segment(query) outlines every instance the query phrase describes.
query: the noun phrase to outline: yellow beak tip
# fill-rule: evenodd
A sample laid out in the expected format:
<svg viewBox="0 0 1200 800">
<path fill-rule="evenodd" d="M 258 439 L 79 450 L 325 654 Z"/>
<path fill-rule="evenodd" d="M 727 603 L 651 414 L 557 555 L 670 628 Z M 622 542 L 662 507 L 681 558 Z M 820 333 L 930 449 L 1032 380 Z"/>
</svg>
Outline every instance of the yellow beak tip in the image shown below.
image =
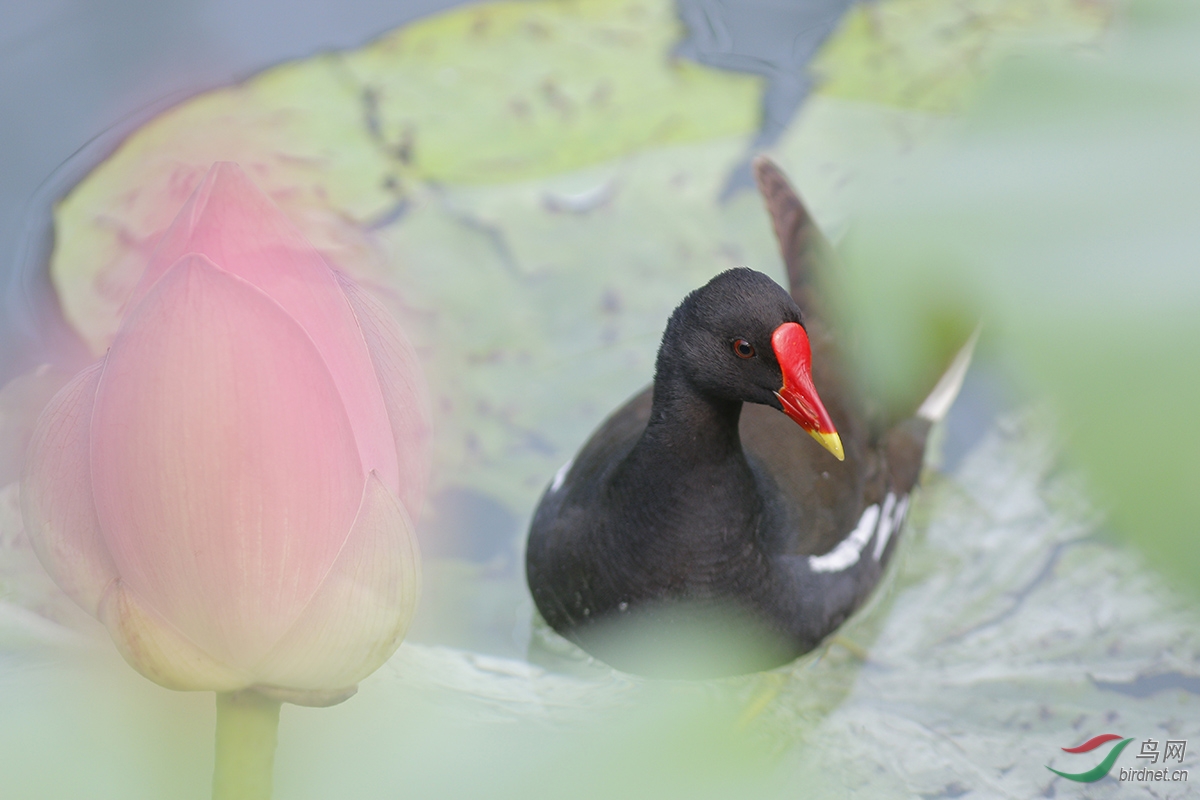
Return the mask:
<svg viewBox="0 0 1200 800">
<path fill-rule="evenodd" d="M 839 436 L 836 432 L 824 433 L 816 431 L 810 431 L 811 436 L 840 461 L 844 461 L 845 456 L 843 447 Z"/>
</svg>

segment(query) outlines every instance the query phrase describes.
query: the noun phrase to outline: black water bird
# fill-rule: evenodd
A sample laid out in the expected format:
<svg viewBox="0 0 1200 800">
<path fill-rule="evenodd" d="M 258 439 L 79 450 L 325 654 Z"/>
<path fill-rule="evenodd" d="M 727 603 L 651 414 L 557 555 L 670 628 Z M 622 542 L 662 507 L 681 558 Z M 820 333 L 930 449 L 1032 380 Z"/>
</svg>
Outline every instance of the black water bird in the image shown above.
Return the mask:
<svg viewBox="0 0 1200 800">
<path fill-rule="evenodd" d="M 844 365 L 833 332 L 823 323 L 814 272 L 830 260 L 828 246 L 784 176 L 772 162 L 759 157 L 753 170 L 771 216 L 787 269 L 790 293 L 761 273 L 742 268 L 726 271 L 687 296 L 669 318 L 657 358 L 654 384 L 614 412 L 552 480 L 533 517 L 526 554 L 527 580 L 540 614 L 558 632 L 615 667 L 633 672 L 688 677 L 727 675 L 779 666 L 814 648 L 859 608 L 879 581 L 894 551 L 921 468 L 930 426 L 945 414 L 963 382 L 973 341 L 964 348 L 915 414 L 890 427 L 874 424 Z"/>
</svg>

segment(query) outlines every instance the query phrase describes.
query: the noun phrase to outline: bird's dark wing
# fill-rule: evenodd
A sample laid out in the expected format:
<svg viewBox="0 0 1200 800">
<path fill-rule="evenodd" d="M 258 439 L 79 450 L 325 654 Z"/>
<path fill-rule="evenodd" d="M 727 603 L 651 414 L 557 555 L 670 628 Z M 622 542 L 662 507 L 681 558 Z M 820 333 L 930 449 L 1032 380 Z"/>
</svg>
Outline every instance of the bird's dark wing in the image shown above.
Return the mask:
<svg viewBox="0 0 1200 800">
<path fill-rule="evenodd" d="M 830 551 L 855 528 L 865 507 L 883 501 L 889 488 L 878 428 L 872 424 L 839 345 L 839 340 L 824 319 L 820 290 L 822 270 L 833 266 L 834 254 L 815 221 L 779 167 L 763 155 L 753 161 L 753 171 L 772 223 L 787 272 L 789 292 L 801 309 L 812 348 L 813 382 L 839 433 L 847 458 L 840 463 L 785 415 L 768 408 L 746 405 L 740 429 L 745 449 L 774 478 L 787 505 L 795 538 L 783 548 L 793 554 L 820 554 Z"/>
<path fill-rule="evenodd" d="M 574 458 L 560 468 L 540 500 L 531 523 L 526 552 L 527 579 L 536 602 L 546 620 L 557 630 L 564 631 L 584 621 L 567 601 L 575 594 L 574 582 L 591 573 L 588 564 L 610 564 L 619 572 L 621 551 L 597 555 L 593 549 L 599 546 L 592 536 L 593 524 L 602 519 L 603 493 L 609 471 L 622 461 L 644 431 L 650 415 L 652 394 L 649 388 L 632 398 L 610 415 L 594 432 Z"/>
<path fill-rule="evenodd" d="M 754 175 L 770 216 L 787 273 L 789 291 L 806 316 L 821 316 L 818 288 L 821 264 L 833 258 L 832 249 L 805 206 L 779 167 L 767 157 L 760 155 L 754 159 L 752 166 Z"/>
<path fill-rule="evenodd" d="M 822 270 L 837 269 L 836 257 L 811 215 L 779 167 L 763 155 L 754 159 L 754 174 L 772 221 L 789 281 L 789 291 L 801 308 L 813 347 L 813 381 L 840 434 L 848 458 L 837 464 L 800 430 L 789 430 L 787 420 L 776 419 L 768 409 L 749 408 L 741 431 L 750 451 L 765 463 L 799 513 L 806 513 L 813 521 L 803 524 L 791 553 L 818 554 L 830 551 L 857 527 L 865 511 L 875 504 L 886 509 L 891 494 L 894 507 L 915 488 L 924 457 L 926 441 L 932 422 L 944 414 L 957 389 L 970 358 L 969 346 L 951 370 L 930 396 L 942 395 L 937 413 L 927 413 L 928 400 L 918 413 L 886 428 L 881 416 L 871 416 L 849 368 L 838 339 L 826 323 L 821 295 Z"/>
</svg>

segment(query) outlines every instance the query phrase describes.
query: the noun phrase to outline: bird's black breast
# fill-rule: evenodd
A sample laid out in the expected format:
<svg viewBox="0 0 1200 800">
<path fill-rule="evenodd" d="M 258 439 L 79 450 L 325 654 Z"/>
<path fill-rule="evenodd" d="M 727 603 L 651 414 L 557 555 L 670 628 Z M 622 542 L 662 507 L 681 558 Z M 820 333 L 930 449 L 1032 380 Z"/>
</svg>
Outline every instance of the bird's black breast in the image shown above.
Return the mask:
<svg viewBox="0 0 1200 800">
<path fill-rule="evenodd" d="M 755 483 L 748 491 L 755 499 L 753 518 L 730 517 L 728 510 L 738 504 L 721 495 L 720 475 L 709 485 L 704 475 L 689 474 L 693 494 L 674 503 L 663 502 L 670 483 L 648 488 L 647 497 L 660 510 L 658 515 L 614 502 L 606 493 L 615 471 L 640 438 L 650 418 L 651 392 L 646 389 L 612 414 L 595 432 L 568 467 L 556 475 L 540 501 L 532 523 L 526 556 L 528 580 L 540 612 L 551 626 L 581 642 L 588 628 L 646 606 L 676 602 L 732 604 L 761 620 L 776 616 L 785 599 L 772 595 L 795 591 L 788 581 L 772 577 L 772 560 L 784 557 L 826 553 L 852 530 L 869 499 L 864 492 L 879 482 L 877 458 L 868 445 L 865 426 L 850 419 L 842 407 L 832 409 L 847 446 L 847 461 L 837 462 L 790 419 L 773 408 L 746 404 L 738 428 Z M 671 527 L 675 535 L 665 535 L 656 526 Z"/>
</svg>

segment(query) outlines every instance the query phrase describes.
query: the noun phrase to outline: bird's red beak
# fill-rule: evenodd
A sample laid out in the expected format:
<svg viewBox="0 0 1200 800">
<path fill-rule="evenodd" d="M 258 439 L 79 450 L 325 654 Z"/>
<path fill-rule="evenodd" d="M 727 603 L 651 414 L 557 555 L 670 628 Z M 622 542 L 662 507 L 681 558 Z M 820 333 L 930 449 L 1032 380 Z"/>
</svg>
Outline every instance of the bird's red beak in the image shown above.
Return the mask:
<svg viewBox="0 0 1200 800">
<path fill-rule="evenodd" d="M 783 386 L 776 393 L 785 413 L 797 423 L 840 461 L 844 460 L 843 446 L 833 424 L 816 391 L 811 375 L 811 345 L 805 329 L 798 323 L 785 323 L 777 328 L 772 335 L 772 345 L 783 376 Z"/>
</svg>

